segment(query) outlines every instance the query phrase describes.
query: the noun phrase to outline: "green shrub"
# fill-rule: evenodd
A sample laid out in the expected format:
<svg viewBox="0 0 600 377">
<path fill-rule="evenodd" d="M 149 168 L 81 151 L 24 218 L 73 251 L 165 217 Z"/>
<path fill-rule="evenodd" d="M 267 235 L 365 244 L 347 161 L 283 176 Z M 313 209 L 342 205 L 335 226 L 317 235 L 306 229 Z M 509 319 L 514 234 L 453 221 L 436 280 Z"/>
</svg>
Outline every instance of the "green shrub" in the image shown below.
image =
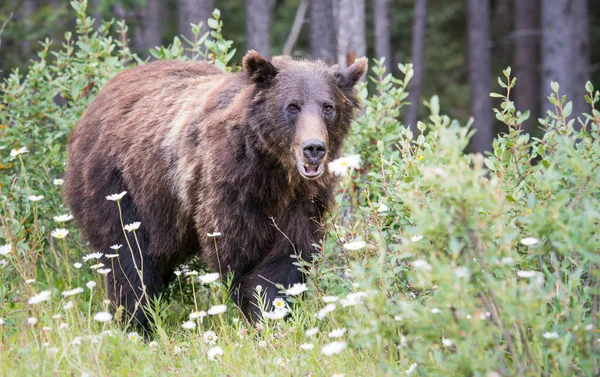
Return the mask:
<svg viewBox="0 0 600 377">
<path fill-rule="evenodd" d="M 25 75 L 15 71 L 0 87 L 0 179 L 2 208 L 0 242 L 0 273 L 0 333 L 3 349 L 0 362 L 2 375 L 57 374 L 232 375 L 388 375 L 484 375 L 593 375 L 598 373 L 600 334 L 598 329 L 600 244 L 599 158 L 600 94 L 588 83 L 590 114 L 573 116 L 571 103 L 560 95 L 557 83 L 550 99 L 557 111 L 539 122 L 546 130 L 542 139 L 531 138 L 518 128 L 528 115 L 516 112 L 508 94 L 518 89 L 508 69 L 501 84 L 507 94 L 491 94 L 504 102 L 495 114 L 510 130 L 495 140 L 493 153 L 485 157 L 464 153 L 472 131 L 440 113 L 437 96 L 426 103 L 431 116 L 418 124 L 419 135 L 414 135 L 398 121 L 413 67 L 399 66 L 404 78 L 392 78 L 376 61 L 370 86 L 358 87 L 363 106 L 347 142 L 347 153 L 361 156 L 361 167 L 341 176 L 337 208 L 325 225 L 326 235 L 317 264 L 296 263 L 307 271 L 309 294 L 289 299 L 297 302 L 287 320 L 268 320 L 255 326 L 244 322 L 227 298 L 226 283 L 200 284 L 193 274 L 180 273 L 169 294 L 150 307 L 157 324 L 156 340 L 147 344 L 117 325 L 93 320 L 94 314 L 108 309 L 101 285 L 85 284 L 103 280 L 70 221 L 54 217 L 67 214 L 60 193 L 67 135 L 99 88 L 118 72 L 141 62 L 127 47 L 126 25 L 110 20 L 94 31 L 93 20 L 85 15 L 86 1 L 73 1 L 72 5 L 78 15 L 77 29 L 57 48 L 48 40 Z M 174 39 L 172 45 L 151 51 L 159 59 L 206 59 L 227 70 L 232 57 L 231 42 L 221 38 L 222 23 L 216 10 L 210 23 L 212 39 L 197 34 L 194 41 Z M 182 328 L 190 313 L 224 303 L 229 307 L 225 314 L 196 318 Z M 207 331 L 214 331 L 223 356 L 209 357 L 218 353 Z M 326 356 L 328 349 L 339 347 L 340 354 Z M 65 237 L 53 231 L 64 228 L 71 232 Z M 320 333 L 310 336 L 308 329 L 317 327 Z M 82 294 L 71 290 L 86 286 Z M 184 55 L 184 44 L 193 53 Z"/>
</svg>

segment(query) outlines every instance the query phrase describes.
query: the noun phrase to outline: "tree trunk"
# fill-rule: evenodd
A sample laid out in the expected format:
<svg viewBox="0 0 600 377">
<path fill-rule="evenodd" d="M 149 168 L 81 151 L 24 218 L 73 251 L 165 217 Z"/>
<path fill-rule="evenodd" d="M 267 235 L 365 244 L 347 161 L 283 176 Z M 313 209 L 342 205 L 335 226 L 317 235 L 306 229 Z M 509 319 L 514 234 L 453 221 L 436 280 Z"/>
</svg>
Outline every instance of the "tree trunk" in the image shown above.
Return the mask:
<svg viewBox="0 0 600 377">
<path fill-rule="evenodd" d="M 138 12 L 139 23 L 135 31 L 133 42 L 135 49 L 142 53 L 142 56 L 147 56 L 149 50 L 162 44 L 161 6 L 162 0 L 146 0 L 146 5 Z"/>
<path fill-rule="evenodd" d="M 270 40 L 270 33 L 271 13 L 273 4 L 271 0 L 245 0 L 246 22 L 246 41 L 247 49 L 253 49 L 260 53 L 265 59 L 270 58 L 270 51 L 271 47 Z"/>
<path fill-rule="evenodd" d="M 539 12 L 540 0 L 520 0 L 515 3 L 514 11 L 515 27 L 515 46 L 513 63 L 514 71 L 514 76 L 518 78 L 514 94 L 514 99 L 517 110 L 522 111 L 530 110 L 531 113 L 530 118 L 523 126 L 526 131 L 530 132 L 534 129 L 539 117 L 538 104 L 539 94 L 539 43 L 540 39 L 539 34 Z"/>
<path fill-rule="evenodd" d="M 493 133 L 492 103 L 489 95 L 491 90 L 490 25 L 490 0 L 467 0 L 468 54 L 470 97 L 470 105 L 476 131 L 471 140 L 471 151 L 478 153 L 491 150 L 491 146 L 494 134 Z"/>
<path fill-rule="evenodd" d="M 591 82 L 591 63 L 589 18 L 588 11 L 589 9 L 587 0 L 574 0 L 574 12 L 573 41 L 572 46 L 574 51 L 572 52 L 573 70 L 574 74 L 572 92 L 573 108 L 573 114 L 578 117 L 583 113 L 591 113 L 591 106 L 585 102 L 584 97 L 586 93 L 585 88 L 585 84 L 589 79 Z"/>
<path fill-rule="evenodd" d="M 337 56 L 337 62 L 341 70 L 347 68 L 349 64 L 353 63 L 356 58 L 366 56 L 366 37 L 365 14 L 365 0 L 334 0 L 334 9 L 336 18 Z"/>
<path fill-rule="evenodd" d="M 310 9 L 310 43 L 311 53 L 314 58 L 320 59 L 330 64 L 334 63 L 336 59 L 336 43 L 335 24 L 333 6 L 333 0 L 311 0 L 309 5 Z"/>
<path fill-rule="evenodd" d="M 374 0 L 373 3 L 374 10 L 375 36 L 375 53 L 377 58 L 386 57 L 385 63 L 386 71 L 391 73 L 392 63 L 392 58 L 390 42 L 389 11 L 389 0 Z"/>
<path fill-rule="evenodd" d="M 509 35 L 512 28 L 511 0 L 496 0 L 494 3 L 492 20 L 493 40 L 496 41 L 494 51 L 494 57 L 495 61 L 499 61 L 503 65 L 509 64 L 510 60 L 511 50 L 509 42 L 506 36 Z M 515 0 L 515 7 L 521 2 L 528 2 L 528 0 Z"/>
<path fill-rule="evenodd" d="M 543 117 L 547 117 L 547 111 L 554 112 L 554 106 L 549 103 L 547 98 L 551 92 L 550 84 L 552 80 L 560 84 L 560 93 L 568 96 L 571 101 L 572 87 L 572 79 L 573 61 L 571 55 L 571 45 L 573 41 L 572 27 L 573 9 L 571 0 L 542 0 L 541 9 L 541 16 L 542 34 L 541 45 L 542 67 L 542 79 L 541 86 Z"/>
<path fill-rule="evenodd" d="M 200 36 L 210 30 L 207 24 L 207 21 L 211 16 L 214 9 L 214 0 L 177 0 L 178 26 L 178 34 L 185 36 L 188 39 L 193 42 L 195 37 L 192 32 L 191 23 L 197 24 L 202 23 L 202 26 L 200 30 Z"/>
<path fill-rule="evenodd" d="M 427 10 L 427 0 L 415 0 L 412 34 L 412 61 L 414 69 L 414 75 L 408 87 L 409 94 L 408 101 L 411 104 L 407 107 L 405 119 L 405 125 L 410 127 L 414 135 L 418 135 L 418 130 L 416 126 L 420 106 L 420 102 L 424 64 L 424 56 L 426 32 Z"/>
</svg>

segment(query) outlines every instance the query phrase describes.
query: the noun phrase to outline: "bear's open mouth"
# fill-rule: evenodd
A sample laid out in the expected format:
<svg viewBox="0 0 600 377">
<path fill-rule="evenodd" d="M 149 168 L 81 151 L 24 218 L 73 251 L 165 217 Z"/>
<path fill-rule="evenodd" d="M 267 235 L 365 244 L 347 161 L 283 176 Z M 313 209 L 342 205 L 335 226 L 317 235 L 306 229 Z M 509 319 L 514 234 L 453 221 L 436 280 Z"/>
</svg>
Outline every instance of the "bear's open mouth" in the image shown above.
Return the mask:
<svg viewBox="0 0 600 377">
<path fill-rule="evenodd" d="M 313 165 L 301 163 L 298 163 L 298 169 L 301 175 L 302 176 L 307 179 L 315 179 L 319 177 L 323 174 L 324 168 L 324 164 L 322 163 L 318 165 Z"/>
</svg>

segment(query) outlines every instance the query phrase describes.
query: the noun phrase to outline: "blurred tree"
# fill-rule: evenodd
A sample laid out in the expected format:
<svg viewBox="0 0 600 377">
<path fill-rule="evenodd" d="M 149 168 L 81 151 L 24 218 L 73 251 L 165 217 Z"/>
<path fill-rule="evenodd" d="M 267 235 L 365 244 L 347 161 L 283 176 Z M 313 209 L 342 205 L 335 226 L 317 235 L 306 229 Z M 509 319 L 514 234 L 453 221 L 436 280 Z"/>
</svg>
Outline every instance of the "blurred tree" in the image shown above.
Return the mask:
<svg viewBox="0 0 600 377">
<path fill-rule="evenodd" d="M 589 8 L 587 0 L 573 0 L 574 11 L 573 34 L 573 39 L 572 46 L 574 50 L 572 55 L 574 63 L 573 78 L 573 88 L 572 98 L 574 107 L 573 114 L 590 113 L 590 105 L 585 102 L 584 95 L 586 94 L 585 87 L 585 83 L 591 79 L 591 62 Z"/>
<path fill-rule="evenodd" d="M 571 45 L 573 41 L 572 21 L 574 11 L 571 0 L 542 0 L 541 7 L 541 22 L 542 28 L 541 49 L 542 69 L 541 88 L 543 116 L 545 118 L 547 110 L 554 111 L 554 106 L 544 99 L 551 93 L 550 82 L 555 81 L 560 84 L 560 93 L 570 96 L 572 92 L 572 69 L 576 66 L 571 53 Z"/>
<path fill-rule="evenodd" d="M 337 39 L 337 62 L 341 70 L 344 69 L 357 58 L 366 56 L 366 36 L 365 13 L 365 0 L 334 0 L 334 8 L 337 31 L 336 35 Z"/>
<path fill-rule="evenodd" d="M 257 51 L 265 58 L 270 58 L 271 47 L 270 36 L 271 15 L 273 4 L 272 0 L 245 0 L 246 22 L 246 45 L 247 49 L 253 49 Z"/>
<path fill-rule="evenodd" d="M 135 13 L 139 22 L 135 30 L 133 41 L 134 48 L 140 52 L 143 57 L 149 56 L 148 51 L 153 48 L 162 44 L 162 0 L 146 0 L 144 5 L 137 8 Z"/>
<path fill-rule="evenodd" d="M 421 100 L 421 89 L 423 77 L 424 65 L 424 57 L 426 33 L 427 15 L 427 0 L 415 0 L 413 20 L 412 39 L 412 61 L 414 68 L 414 76 L 410 83 L 408 88 L 409 92 L 408 100 L 411 104 L 406 108 L 405 125 L 410 127 L 414 135 L 418 135 L 418 129 L 416 127 Z"/>
<path fill-rule="evenodd" d="M 334 63 L 336 59 L 336 44 L 334 22 L 333 0 L 310 0 L 310 50 L 313 57 L 323 60 L 330 64 Z"/>
<path fill-rule="evenodd" d="M 491 91 L 490 22 L 490 0 L 466 0 L 468 39 L 468 57 L 471 113 L 474 118 L 474 128 L 476 132 L 471 140 L 470 148 L 474 152 L 482 153 L 491 150 L 493 135 L 492 101 L 489 95 Z"/>
<path fill-rule="evenodd" d="M 211 16 L 212 12 L 214 9 L 214 0 L 177 0 L 177 12 L 178 34 L 184 36 L 189 40 L 193 42 L 194 40 L 194 36 L 192 32 L 190 24 L 192 23 L 197 24 L 202 22 L 202 26 L 200 30 L 200 35 L 202 35 L 209 30 L 207 23 L 207 21 Z"/>
<path fill-rule="evenodd" d="M 511 56 L 511 45 L 508 37 L 512 29 L 512 21 L 511 6 L 512 0 L 495 0 L 493 3 L 492 28 L 493 34 L 493 38 L 495 42 L 494 49 L 494 60 L 498 60 L 503 61 L 503 66 L 510 63 L 508 58 Z M 523 2 L 523 0 L 517 0 L 515 3 Z"/>
<path fill-rule="evenodd" d="M 377 58 L 386 57 L 385 63 L 386 71 L 391 73 L 393 57 L 391 53 L 390 38 L 389 15 L 389 4 L 388 0 L 373 0 L 373 13 L 375 28 L 375 36 L 374 40 L 375 50 L 375 57 Z"/>
<path fill-rule="evenodd" d="M 297 41 L 303 25 L 306 19 L 306 13 L 308 9 L 309 4 L 309 0 L 300 0 L 291 30 L 285 42 L 283 49 L 283 55 L 292 55 L 292 51 Z"/>
<path fill-rule="evenodd" d="M 518 111 L 531 110 L 530 118 L 524 126 L 524 129 L 530 132 L 533 130 L 539 116 L 538 106 L 539 100 L 539 45 L 540 37 L 539 22 L 540 0 L 521 0 L 515 2 L 514 13 L 515 25 L 514 36 L 515 44 L 513 64 L 514 70 L 514 76 L 518 79 L 514 97 L 515 105 Z"/>
</svg>

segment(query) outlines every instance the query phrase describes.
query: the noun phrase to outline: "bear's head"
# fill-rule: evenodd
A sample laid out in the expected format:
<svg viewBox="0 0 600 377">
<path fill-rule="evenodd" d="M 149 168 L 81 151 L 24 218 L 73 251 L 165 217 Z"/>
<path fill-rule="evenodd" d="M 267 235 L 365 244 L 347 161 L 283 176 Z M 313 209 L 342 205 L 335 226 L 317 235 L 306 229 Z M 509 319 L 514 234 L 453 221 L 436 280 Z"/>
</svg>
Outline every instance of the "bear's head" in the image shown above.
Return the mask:
<svg viewBox="0 0 600 377">
<path fill-rule="evenodd" d="M 357 60 L 345 70 L 339 70 L 337 66 L 329 66 L 320 61 L 294 60 L 288 57 L 276 57 L 268 61 L 255 51 L 248 51 L 243 60 L 243 69 L 256 87 L 253 103 L 250 107 L 251 126 L 254 127 L 265 153 L 275 157 L 290 171 L 297 171 L 302 179 L 314 180 L 322 176 L 327 169 L 327 163 L 340 156 L 343 140 L 349 131 L 354 111 L 358 104 L 353 89 L 356 83 L 363 75 L 367 68 L 367 58 L 362 58 Z"/>
</svg>

